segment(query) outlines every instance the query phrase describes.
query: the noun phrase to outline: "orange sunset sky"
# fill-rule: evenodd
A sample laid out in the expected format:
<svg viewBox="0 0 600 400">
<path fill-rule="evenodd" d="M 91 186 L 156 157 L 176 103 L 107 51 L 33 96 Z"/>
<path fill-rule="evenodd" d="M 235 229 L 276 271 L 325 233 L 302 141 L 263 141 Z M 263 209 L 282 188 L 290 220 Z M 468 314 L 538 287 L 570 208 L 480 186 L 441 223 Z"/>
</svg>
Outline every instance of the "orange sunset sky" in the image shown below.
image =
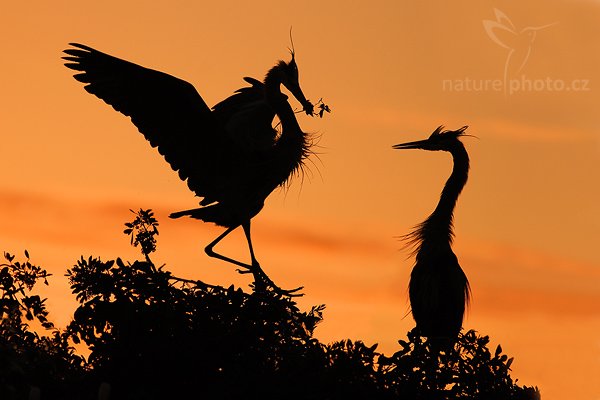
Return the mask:
<svg viewBox="0 0 600 400">
<path fill-rule="evenodd" d="M 153 208 L 160 223 L 159 250 L 152 258 L 180 276 L 226 285 L 233 282 L 246 288 L 250 278 L 236 274 L 231 266 L 207 257 L 201 249 L 223 229 L 196 221 L 167 219 L 169 212 L 195 207 L 197 199 L 128 120 L 85 91 L 59 59 L 68 42 L 79 42 L 148 67 L 164 71 L 193 83 L 210 106 L 243 85 L 242 76 L 262 77 L 278 59 L 288 59 L 289 30 L 292 25 L 303 93 L 314 101 L 322 97 L 334 112 L 321 120 L 297 114 L 303 130 L 320 135 L 318 154 L 302 184 L 298 179 L 288 191 L 275 191 L 253 223 L 253 241 L 263 268 L 283 287 L 305 286 L 301 307 L 326 303 L 325 320 L 316 333 L 324 341 L 347 338 L 361 339 L 389 354 L 414 324 L 408 310 L 407 287 L 412 261 L 397 238 L 429 215 L 451 170 L 451 157 L 446 153 L 391 150 L 392 144 L 426 138 L 440 123 L 454 129 L 466 124 L 474 138 L 463 139 L 471 156 L 471 176 L 455 211 L 455 250 L 472 284 L 473 300 L 464 327 L 489 335 L 515 360 L 512 367 L 519 384 L 539 385 L 544 399 L 600 399 L 600 114 L 600 1 L 592 1 L 380 1 L 252 1 L 126 1 L 78 2 L 59 0 L 48 2 L 5 2 L 0 13 L 0 128 L 3 172 L 0 184 L 0 250 L 20 254 L 28 248 L 33 261 L 54 274 L 45 292 L 52 318 L 64 327 L 75 306 L 64 273 L 81 255 L 134 260 L 139 255 L 122 233 L 123 223 L 133 218 L 128 209 Z M 221 244 L 222 253 L 248 257 L 243 235 L 238 231 Z"/>
</svg>

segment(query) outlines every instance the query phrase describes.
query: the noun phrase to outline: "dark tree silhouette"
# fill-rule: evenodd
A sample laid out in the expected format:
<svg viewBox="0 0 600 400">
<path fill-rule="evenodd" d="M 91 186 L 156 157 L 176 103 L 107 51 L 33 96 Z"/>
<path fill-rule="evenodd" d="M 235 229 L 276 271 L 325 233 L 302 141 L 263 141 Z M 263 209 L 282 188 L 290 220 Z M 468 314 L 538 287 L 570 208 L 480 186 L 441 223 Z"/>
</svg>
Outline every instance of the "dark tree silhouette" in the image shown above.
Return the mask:
<svg viewBox="0 0 600 400">
<path fill-rule="evenodd" d="M 432 151 L 446 151 L 451 153 L 454 163 L 453 171 L 445 185 L 438 204 L 432 214 L 411 233 L 404 237 L 414 248 L 416 262 L 412 271 L 409 286 L 409 294 L 412 314 L 415 320 L 419 333 L 441 344 L 454 342 L 462 327 L 463 317 L 470 295 L 469 283 L 452 249 L 453 233 L 453 212 L 458 198 L 468 178 L 469 160 L 467 152 L 459 137 L 463 136 L 466 126 L 455 131 L 443 130 L 441 125 L 425 140 L 395 145 L 393 149 L 420 149 Z"/>
<path fill-rule="evenodd" d="M 323 317 L 324 305 L 301 311 L 292 297 L 283 295 L 272 288 L 248 293 L 233 287 L 226 288 L 174 276 L 163 267 L 156 268 L 150 257 L 157 245 L 158 223 L 150 210 L 140 210 L 125 228 L 142 253 L 143 260 L 127 263 L 120 259 L 105 261 L 95 257 L 82 258 L 66 272 L 79 304 L 71 323 L 63 331 L 52 327 L 42 299 L 30 292 L 37 281 L 46 279 L 48 273 L 28 262 L 18 262 L 8 254 L 0 272 L 0 309 L 3 315 L 0 333 L 0 398 L 9 400 L 26 399 L 35 392 L 41 400 L 188 399 L 192 398 L 251 399 L 540 399 L 537 389 L 517 386 L 509 374 L 512 359 L 503 354 L 499 345 L 493 353 L 487 347 L 490 339 L 470 331 L 459 335 L 452 351 L 436 350 L 413 329 L 399 344 L 398 352 L 389 357 L 377 352 L 377 346 L 349 340 L 324 345 L 314 337 L 314 331 Z M 51 332 L 49 336 L 39 335 L 22 318 L 42 321 Z M 88 347 L 85 359 L 72 348 L 77 344 Z"/>
<path fill-rule="evenodd" d="M 16 261 L 14 255 L 4 253 L 5 262 L 0 264 L 0 400 L 27 399 L 30 393 L 38 392 L 41 387 L 45 394 L 44 398 L 55 399 L 65 396 L 75 399 L 84 380 L 85 362 L 84 358 L 76 354 L 69 343 L 69 334 L 54 327 L 53 323 L 49 321 L 45 301 L 39 295 L 31 293 L 34 287 L 41 279 L 47 286 L 49 274 L 41 267 L 30 262 L 29 255 L 25 250 L 25 261 Z M 30 324 L 52 332 L 49 336 L 39 334 Z"/>
<path fill-rule="evenodd" d="M 68 68 L 79 71 L 74 78 L 86 84 L 85 89 L 130 118 L 153 147 L 157 147 L 160 153 L 196 195 L 203 198 L 199 208 L 173 213 L 172 218 L 187 216 L 226 227 L 226 231 L 205 248 L 207 254 L 241 267 L 240 272 L 253 274 L 256 286 L 275 286 L 262 270 L 254 254 L 250 231 L 250 221 L 263 207 L 265 199 L 276 188 L 283 185 L 302 168 L 304 161 L 311 153 L 311 140 L 301 129 L 286 96 L 281 91 L 282 83 L 302 105 L 306 114 L 313 115 L 314 105 L 305 98 L 299 84 L 298 70 L 293 49 L 291 61 L 278 63 L 269 70 L 263 82 L 250 78 L 244 78 L 252 85 L 239 90 L 233 95 L 210 109 L 191 84 L 169 75 L 122 60 L 81 44 L 73 44 L 73 48 L 65 50 Z M 212 248 L 239 225 L 244 229 L 251 258 L 250 265 L 216 253 Z M 279 136 L 271 124 L 276 114 L 282 124 Z M 320 115 L 329 110 L 326 105 L 322 105 Z"/>
</svg>

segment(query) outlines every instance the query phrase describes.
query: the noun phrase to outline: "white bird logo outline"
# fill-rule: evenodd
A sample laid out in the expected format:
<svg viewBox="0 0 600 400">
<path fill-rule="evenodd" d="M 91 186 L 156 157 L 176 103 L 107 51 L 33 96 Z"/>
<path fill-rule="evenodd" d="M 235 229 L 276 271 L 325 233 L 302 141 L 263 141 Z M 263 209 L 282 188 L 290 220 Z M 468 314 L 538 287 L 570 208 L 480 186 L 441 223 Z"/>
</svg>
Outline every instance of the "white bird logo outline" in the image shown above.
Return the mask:
<svg viewBox="0 0 600 400">
<path fill-rule="evenodd" d="M 559 23 L 556 22 L 536 27 L 527 26 L 519 31 L 506 14 L 498 9 L 494 8 L 496 20 L 483 20 L 483 25 L 486 32 L 492 41 L 502 47 L 509 50 L 504 67 L 504 82 L 506 83 L 511 64 L 516 63 L 521 59 L 515 74 L 520 73 L 528 60 L 532 50 L 532 45 L 535 40 L 538 31 L 550 27 Z M 525 46 L 521 45 L 525 41 Z"/>
</svg>

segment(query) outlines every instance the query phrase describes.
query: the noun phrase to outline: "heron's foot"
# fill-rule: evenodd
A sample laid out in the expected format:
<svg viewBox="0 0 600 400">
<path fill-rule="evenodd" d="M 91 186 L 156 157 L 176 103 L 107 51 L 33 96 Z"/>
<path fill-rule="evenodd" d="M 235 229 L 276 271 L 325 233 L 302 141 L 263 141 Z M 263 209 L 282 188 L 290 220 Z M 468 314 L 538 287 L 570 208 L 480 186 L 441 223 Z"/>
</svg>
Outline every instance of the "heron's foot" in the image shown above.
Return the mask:
<svg viewBox="0 0 600 400">
<path fill-rule="evenodd" d="M 297 287 L 293 289 L 283 289 L 278 286 L 271 281 L 271 282 L 268 286 L 276 293 L 282 296 L 293 297 L 300 297 L 305 296 L 303 295 L 305 294 L 300 291 L 305 287 L 301 286 Z"/>
<path fill-rule="evenodd" d="M 241 274 L 245 274 L 254 273 L 254 271 L 248 266 L 249 267 L 240 268 L 236 269 L 236 273 L 237 272 Z"/>
<path fill-rule="evenodd" d="M 273 282 L 263 270 L 257 261 L 253 259 L 252 269 L 248 271 L 244 270 L 238 270 L 238 272 L 243 273 L 252 273 L 254 276 L 254 287 L 255 291 L 266 291 L 269 289 L 278 294 L 283 296 L 294 297 L 300 297 L 305 294 L 299 292 L 305 287 L 302 286 L 289 290 L 281 288 Z"/>
</svg>

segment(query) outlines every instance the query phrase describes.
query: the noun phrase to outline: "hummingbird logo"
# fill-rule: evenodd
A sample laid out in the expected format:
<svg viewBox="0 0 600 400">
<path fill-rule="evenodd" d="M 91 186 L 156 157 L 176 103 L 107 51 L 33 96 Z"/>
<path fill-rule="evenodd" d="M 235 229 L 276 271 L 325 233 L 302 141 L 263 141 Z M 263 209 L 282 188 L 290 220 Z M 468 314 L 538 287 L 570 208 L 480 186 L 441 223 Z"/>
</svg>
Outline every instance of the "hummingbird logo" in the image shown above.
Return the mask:
<svg viewBox="0 0 600 400">
<path fill-rule="evenodd" d="M 558 22 L 535 27 L 528 27 L 518 30 L 506 14 L 497 9 L 494 9 L 496 20 L 483 20 L 483 25 L 486 32 L 493 42 L 508 50 L 504 68 L 504 82 L 506 83 L 509 76 L 514 76 L 522 70 L 529 58 L 538 31 L 558 24 Z"/>
</svg>

